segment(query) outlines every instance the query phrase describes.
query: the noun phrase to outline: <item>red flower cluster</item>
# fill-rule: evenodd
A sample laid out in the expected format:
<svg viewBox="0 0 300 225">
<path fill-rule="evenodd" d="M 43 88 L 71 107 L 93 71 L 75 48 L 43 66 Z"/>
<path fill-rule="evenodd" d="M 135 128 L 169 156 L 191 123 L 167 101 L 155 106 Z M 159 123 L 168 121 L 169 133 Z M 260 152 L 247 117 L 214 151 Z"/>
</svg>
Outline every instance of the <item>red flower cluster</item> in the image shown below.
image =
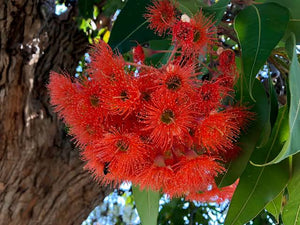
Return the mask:
<svg viewBox="0 0 300 225">
<path fill-rule="evenodd" d="M 168 34 L 172 35 L 174 44 L 176 48 L 181 48 L 185 52 L 191 54 L 203 54 L 207 48 L 214 44 L 217 40 L 215 37 L 216 31 L 210 18 L 206 18 L 202 13 L 202 11 L 199 12 L 191 18 L 185 14 L 180 14 L 175 5 L 168 0 L 164 0 L 160 1 L 155 1 L 153 6 L 148 7 L 148 13 L 144 16 L 150 23 L 149 27 L 155 30 L 160 36 L 168 32 Z"/>
<path fill-rule="evenodd" d="M 230 105 L 234 92 L 232 87 L 237 77 L 233 50 L 225 50 L 219 56 L 219 67 L 214 71 L 213 79 L 202 81 L 199 77 L 200 64 L 197 59 L 204 48 L 209 49 L 214 40 L 212 23 L 199 12 L 193 19 L 183 15 L 178 21 L 176 7 L 166 0 L 154 2 L 154 6 L 149 7 L 147 16 L 151 27 L 161 34 L 169 30 L 173 37 L 175 49 L 172 53 L 168 62 L 159 68 L 145 65 L 143 61 L 145 57 L 141 45 L 134 49 L 134 63 L 125 62 L 122 56 L 116 55 L 106 43 L 100 42 L 90 51 L 91 61 L 87 70 L 88 78 L 73 79 L 68 76 L 52 72 L 50 76 L 49 88 L 51 97 L 51 103 L 70 128 L 70 132 L 82 149 L 83 159 L 87 161 L 86 168 L 94 172 L 95 177 L 104 184 L 117 184 L 123 181 L 130 181 L 143 187 L 166 193 L 172 197 L 184 196 L 188 199 L 221 201 L 231 196 L 235 185 L 219 190 L 214 179 L 225 170 L 223 165 L 237 155 L 239 151 L 236 143 L 241 131 L 246 125 L 252 115 L 245 107 Z"/>
</svg>

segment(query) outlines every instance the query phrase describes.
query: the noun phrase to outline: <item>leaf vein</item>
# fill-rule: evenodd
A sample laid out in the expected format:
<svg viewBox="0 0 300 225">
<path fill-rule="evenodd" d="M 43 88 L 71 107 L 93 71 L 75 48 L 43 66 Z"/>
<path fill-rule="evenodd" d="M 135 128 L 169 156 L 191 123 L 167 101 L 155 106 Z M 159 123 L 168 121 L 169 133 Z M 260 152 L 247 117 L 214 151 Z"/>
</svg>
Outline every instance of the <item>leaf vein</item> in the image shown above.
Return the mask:
<svg viewBox="0 0 300 225">
<path fill-rule="evenodd" d="M 296 113 L 294 117 L 294 118 L 291 128 L 291 133 L 293 129 L 296 121 L 296 119 L 299 113 L 300 105 L 300 100 L 298 100 L 297 108 Z"/>
<path fill-rule="evenodd" d="M 257 46 L 253 63 L 251 67 L 250 74 L 250 95 L 254 102 L 256 102 L 256 101 L 253 96 L 252 93 L 253 83 L 254 85 L 253 78 L 253 73 L 254 69 L 257 59 L 261 43 L 261 18 L 258 10 L 257 7 L 256 7 L 252 5 L 253 9 L 254 8 L 257 15 L 258 23 L 258 41 Z"/>
<path fill-rule="evenodd" d="M 138 30 L 145 24 L 147 23 L 147 20 L 142 23 L 137 27 L 135 28 L 137 29 L 135 29 L 125 37 L 122 41 L 117 44 L 113 50 L 115 50 L 122 44 L 134 33 Z"/>
<path fill-rule="evenodd" d="M 297 211 L 294 225 L 297 225 L 299 213 L 300 211 L 300 205 L 299 203 Z"/>
<path fill-rule="evenodd" d="M 265 168 L 265 165 L 261 170 L 254 186 L 253 187 L 251 192 L 236 217 L 231 224 L 231 225 L 234 224 L 239 217 L 241 213 L 242 213 L 250 199 L 255 191 Z M 275 142 L 276 138 L 274 138 L 272 143 L 270 147 L 264 163 L 265 164 L 267 162 L 274 144 L 275 144 Z M 275 137 L 277 137 L 279 130 L 280 126 L 278 126 L 278 129 L 276 131 Z M 279 123 L 281 124 L 282 120 L 283 120 L 283 116 L 282 116 Z M 284 115 L 284 114 L 285 113 L 281 114 Z M 285 109 L 286 111 L 286 108 Z"/>
</svg>

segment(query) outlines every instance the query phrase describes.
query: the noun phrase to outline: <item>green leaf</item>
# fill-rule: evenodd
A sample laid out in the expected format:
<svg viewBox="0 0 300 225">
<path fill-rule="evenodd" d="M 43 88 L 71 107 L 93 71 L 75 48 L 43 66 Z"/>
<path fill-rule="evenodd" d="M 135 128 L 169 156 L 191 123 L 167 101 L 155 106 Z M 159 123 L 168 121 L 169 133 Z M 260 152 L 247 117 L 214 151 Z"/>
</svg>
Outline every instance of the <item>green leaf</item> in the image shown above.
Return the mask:
<svg viewBox="0 0 300 225">
<path fill-rule="evenodd" d="M 250 77 L 249 82 L 249 87 L 250 95 L 255 102 L 252 92 L 253 84 L 256 75 L 262 66 L 263 66 L 273 49 L 284 35 L 289 19 L 289 13 L 287 9 L 275 3 L 265 3 L 267 4 L 256 5 L 252 5 L 241 11 L 237 16 L 235 20 L 234 27 L 237 33 L 242 50 L 242 58 L 243 72 L 245 75 Z"/>
<path fill-rule="evenodd" d="M 282 205 L 283 197 L 284 189 L 280 194 L 266 205 L 265 209 L 270 213 L 273 215 L 277 222 L 278 224 L 279 222 L 279 217 L 282 212 Z"/>
<path fill-rule="evenodd" d="M 131 47 L 136 46 L 136 42 L 141 43 L 147 42 L 148 40 L 162 39 L 156 35 L 155 35 L 153 31 L 147 28 L 148 23 L 143 16 L 146 12 L 146 7 L 151 4 L 151 0 L 129 0 L 121 11 L 117 19 L 114 24 L 108 44 L 110 45 L 112 49 L 116 50 L 117 49 L 122 53 L 129 51 Z"/>
<path fill-rule="evenodd" d="M 241 177 L 237 188 L 232 199 L 225 223 L 225 225 L 236 225 L 243 224 L 254 218 L 260 211 L 264 209 L 266 205 L 276 197 L 286 186 L 289 179 L 289 167 L 288 160 L 285 160 L 278 164 L 260 167 L 256 167 L 249 163 Z M 250 159 L 253 161 L 264 161 L 261 163 L 265 163 L 272 158 L 277 151 L 281 149 L 284 143 L 284 140 L 275 137 L 281 137 L 282 127 L 285 121 L 288 110 L 286 106 L 280 109 L 276 123 L 275 123 L 271 137 L 266 145 L 254 152 Z"/>
<path fill-rule="evenodd" d="M 242 176 L 241 176 L 239 184 L 236 190 L 232 199 L 228 213 L 225 221 L 225 225 L 241 225 L 246 223 L 258 215 L 260 211 L 264 209 L 267 204 L 271 201 L 285 188 L 288 181 L 288 164 L 286 160 L 281 163 L 269 166 L 266 166 L 262 168 L 253 166 L 249 164 Z"/>
<path fill-rule="evenodd" d="M 291 32 L 295 33 L 296 37 L 297 44 L 299 44 L 300 42 L 300 0 L 261 0 L 257 0 L 257 2 L 275 2 L 287 8 L 290 12 L 291 17 L 288 26 L 287 31 L 285 37 L 288 38 Z"/>
<path fill-rule="evenodd" d="M 286 144 L 289 138 L 290 133 L 289 135 L 288 116 L 288 107 L 287 105 L 279 109 L 279 111 L 277 119 L 272 130 L 272 133 L 270 138 L 269 139 L 267 144 L 260 149 L 257 150 L 260 151 L 266 151 L 270 150 L 272 154 L 271 154 L 269 158 L 272 159 L 278 155 L 282 150 L 283 149 L 285 149 Z M 253 165 L 258 166 L 264 166 L 268 165 L 273 164 L 271 160 L 271 162 L 263 162 L 263 161 L 259 159 L 259 161 L 254 161 Z"/>
<path fill-rule="evenodd" d="M 299 64 L 296 52 L 296 44 L 295 37 L 293 34 L 290 39 L 287 40 L 287 49 L 289 54 L 292 58 L 289 74 L 289 82 L 290 100 L 289 107 L 290 105 L 289 114 L 289 137 L 286 142 L 282 149 L 275 158 L 267 164 L 277 163 L 294 154 L 300 151 L 300 138 L 299 140 L 300 134 L 300 88 L 299 90 L 300 82 L 299 76 L 300 72 L 300 64 Z"/>
<path fill-rule="evenodd" d="M 286 41 L 287 43 L 292 44 L 293 48 L 292 54 L 292 58 L 290 66 L 289 77 L 290 102 L 289 117 L 290 137 L 285 147 L 278 157 L 276 157 L 276 163 L 300 151 L 300 138 L 299 140 L 300 134 L 300 88 L 299 90 L 300 82 L 299 76 L 300 72 L 300 66 L 297 55 L 296 50 L 296 44 L 295 37 L 293 34 L 292 37 Z"/>
<path fill-rule="evenodd" d="M 299 225 L 300 223 L 300 197 L 299 193 L 300 185 L 300 154 L 298 153 L 292 157 L 292 166 L 293 164 L 292 173 L 292 177 L 288 185 L 289 200 L 288 201 L 283 210 L 282 218 L 285 225 Z"/>
<path fill-rule="evenodd" d="M 267 204 L 271 201 L 285 188 L 288 181 L 288 164 L 286 160 L 281 163 L 269 166 L 262 167 L 256 167 L 248 164 L 248 166 L 242 176 L 241 176 L 239 184 L 233 196 L 229 210 L 225 221 L 225 225 L 241 225 L 249 221 L 259 214 L 260 211 L 264 209 Z"/>
<path fill-rule="evenodd" d="M 168 50 L 171 52 L 164 53 L 160 53 L 154 54 L 150 57 L 147 57 L 147 49 L 144 49 L 145 55 L 146 57 L 145 64 L 150 65 L 154 65 L 160 67 L 161 65 L 166 63 L 169 58 L 170 55 L 172 50 L 171 42 L 172 41 L 164 39 L 166 40 L 153 40 L 149 41 L 149 51 L 156 50 Z"/>
<path fill-rule="evenodd" d="M 193 16 L 193 14 L 197 13 L 201 8 L 207 16 L 211 15 L 214 17 L 214 21 L 217 23 L 221 20 L 227 7 L 230 2 L 230 0 L 220 0 L 216 3 L 211 6 L 206 6 L 208 5 L 204 4 L 202 0 L 178 0 L 179 8 L 183 13 L 185 13 L 190 16 Z"/>
<path fill-rule="evenodd" d="M 80 16 L 81 16 L 85 19 L 92 18 L 93 16 L 94 7 L 93 9 L 94 1 L 92 0 L 78 0 L 78 4 L 79 12 Z"/>
<path fill-rule="evenodd" d="M 186 14 L 190 16 L 191 17 L 200 10 L 200 8 L 204 6 L 205 5 L 202 0 L 180 0 L 176 1 L 176 3 L 177 5 L 178 3 L 178 7 L 181 12 Z"/>
<path fill-rule="evenodd" d="M 203 7 L 203 10 L 205 14 L 209 14 L 214 16 L 214 22 L 215 20 L 217 24 L 220 20 L 221 20 L 225 12 L 227 7 L 230 2 L 230 0 L 219 0 L 218 2 L 213 5 L 209 7 Z"/>
<path fill-rule="evenodd" d="M 153 225 L 157 224 L 158 208 L 159 207 L 160 193 L 149 190 L 143 189 L 145 190 L 139 190 L 141 189 L 137 186 L 132 186 L 132 187 L 134 198 L 138 212 L 139 215 L 142 223 L 142 225 Z"/>
</svg>

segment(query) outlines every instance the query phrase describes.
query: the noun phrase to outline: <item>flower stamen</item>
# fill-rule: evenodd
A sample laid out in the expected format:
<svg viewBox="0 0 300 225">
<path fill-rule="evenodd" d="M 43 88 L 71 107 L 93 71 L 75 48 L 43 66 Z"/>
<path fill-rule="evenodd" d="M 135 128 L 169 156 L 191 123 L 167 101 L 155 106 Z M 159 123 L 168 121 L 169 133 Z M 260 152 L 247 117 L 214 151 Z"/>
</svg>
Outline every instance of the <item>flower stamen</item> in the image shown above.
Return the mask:
<svg viewBox="0 0 300 225">
<path fill-rule="evenodd" d="M 169 109 L 168 109 L 164 110 L 164 111 L 161 116 L 161 121 L 166 124 L 170 124 L 174 122 L 174 120 L 175 116 L 173 111 Z"/>
</svg>

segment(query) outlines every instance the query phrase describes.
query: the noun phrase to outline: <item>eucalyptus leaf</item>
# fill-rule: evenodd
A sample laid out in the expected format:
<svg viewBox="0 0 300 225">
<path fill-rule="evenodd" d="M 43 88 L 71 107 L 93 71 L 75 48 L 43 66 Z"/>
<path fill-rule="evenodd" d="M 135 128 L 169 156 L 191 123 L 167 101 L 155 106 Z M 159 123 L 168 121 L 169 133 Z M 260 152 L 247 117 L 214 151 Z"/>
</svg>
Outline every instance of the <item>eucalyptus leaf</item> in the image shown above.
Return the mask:
<svg viewBox="0 0 300 225">
<path fill-rule="evenodd" d="M 278 224 L 279 222 L 279 217 L 282 212 L 282 203 L 284 196 L 283 197 L 284 189 L 283 191 L 279 193 L 279 195 L 267 204 L 265 208 L 267 211 L 273 215 L 277 222 Z"/>
<path fill-rule="evenodd" d="M 300 197 L 299 193 L 300 183 L 300 152 L 292 157 L 292 166 L 293 164 L 292 171 L 292 177 L 289 183 L 287 189 L 288 187 L 289 198 L 287 203 L 284 207 L 282 215 L 282 220 L 283 218 L 284 225 L 299 225 L 300 223 Z"/>
<path fill-rule="evenodd" d="M 237 16 L 235 20 L 234 27 L 238 36 L 242 51 L 242 62 L 244 75 L 249 77 L 249 87 L 250 95 L 255 102 L 252 91 L 255 78 L 257 73 L 264 64 L 275 46 L 276 46 L 283 36 L 286 30 L 289 19 L 289 12 L 286 8 L 274 3 L 265 3 L 267 4 L 252 5 L 241 11 Z"/>
<path fill-rule="evenodd" d="M 146 7 L 150 5 L 152 1 L 150 0 L 128 0 L 124 7 L 121 11 L 114 24 L 108 44 L 110 45 L 112 49 L 117 50 L 117 48 L 120 53 L 124 53 L 128 51 L 134 46 L 136 46 L 137 42 L 141 44 L 146 42 L 150 40 L 161 39 L 161 37 L 155 35 L 153 31 L 148 28 L 148 23 L 144 17 L 144 15 L 146 12 Z"/>
<path fill-rule="evenodd" d="M 267 204 L 271 201 L 285 188 L 289 178 L 288 171 L 288 164 L 287 159 L 278 164 L 262 167 L 256 167 L 249 164 L 240 179 L 240 181 L 232 199 L 230 207 L 225 221 L 225 225 L 241 225 L 246 223 L 258 215 L 260 211 L 264 209 Z"/>
<path fill-rule="evenodd" d="M 300 88 L 299 90 L 300 82 L 299 76 L 300 72 L 300 66 L 297 55 L 296 50 L 296 43 L 294 34 L 287 40 L 287 49 L 289 54 L 292 58 L 290 66 L 289 77 L 289 88 L 290 98 L 289 107 L 290 105 L 288 119 L 289 117 L 289 137 L 286 142 L 282 149 L 275 158 L 274 158 L 269 162 L 267 164 L 277 163 L 294 154 L 300 151 L 300 138 L 299 140 L 300 134 Z"/>
<path fill-rule="evenodd" d="M 272 130 L 271 136 L 269 139 L 267 144 L 258 150 L 259 151 L 270 151 L 270 154 L 271 153 L 269 158 L 272 159 L 282 152 L 286 147 L 285 147 L 287 143 L 290 138 L 288 119 L 289 112 L 288 111 L 288 107 L 287 105 L 285 106 L 280 108 L 279 111 L 277 119 Z M 253 165 L 258 166 L 264 166 L 272 164 L 274 163 L 272 163 L 264 161 L 264 159 L 258 159 L 258 161 L 256 161 L 252 162 Z"/>
<path fill-rule="evenodd" d="M 256 1 L 261 3 L 270 2 L 275 2 L 287 8 L 290 12 L 291 17 L 289 22 L 288 24 L 287 31 L 285 37 L 286 38 L 288 38 L 291 32 L 295 33 L 296 37 L 297 44 L 299 44 L 300 42 L 300 0 L 258 0 Z"/>
<path fill-rule="evenodd" d="M 141 220 L 142 225 L 153 225 L 157 224 L 158 210 L 159 206 L 160 194 L 159 192 L 155 192 L 149 189 L 149 190 L 143 189 L 145 190 L 139 190 L 141 189 L 137 186 L 132 186 L 132 189 L 135 202 L 139 216 Z"/>
<path fill-rule="evenodd" d="M 261 167 L 257 167 L 249 163 L 240 178 L 240 180 L 232 199 L 230 207 L 226 218 L 225 225 L 236 225 L 243 224 L 249 221 L 259 214 L 260 211 L 264 209 L 267 204 L 275 198 L 287 185 L 289 178 L 289 164 L 287 159 L 277 164 Z M 282 147 L 285 142 L 285 132 L 282 128 L 286 123 L 288 111 L 287 106 L 280 108 L 280 110 L 270 138 L 267 144 L 253 153 L 251 157 L 251 161 L 258 161 L 264 163 L 268 162 Z"/>
<path fill-rule="evenodd" d="M 276 163 L 300 151 L 300 138 L 299 140 L 300 134 L 300 88 L 299 90 L 300 82 L 299 76 L 300 72 L 300 66 L 297 55 L 296 50 L 296 42 L 295 37 L 293 34 L 290 39 L 287 40 L 287 43 L 292 43 L 293 47 L 291 65 L 290 63 L 289 78 L 290 101 L 289 118 L 290 134 L 290 138 L 285 147 L 285 152 L 281 152 L 281 153 L 276 159 Z"/>
</svg>

